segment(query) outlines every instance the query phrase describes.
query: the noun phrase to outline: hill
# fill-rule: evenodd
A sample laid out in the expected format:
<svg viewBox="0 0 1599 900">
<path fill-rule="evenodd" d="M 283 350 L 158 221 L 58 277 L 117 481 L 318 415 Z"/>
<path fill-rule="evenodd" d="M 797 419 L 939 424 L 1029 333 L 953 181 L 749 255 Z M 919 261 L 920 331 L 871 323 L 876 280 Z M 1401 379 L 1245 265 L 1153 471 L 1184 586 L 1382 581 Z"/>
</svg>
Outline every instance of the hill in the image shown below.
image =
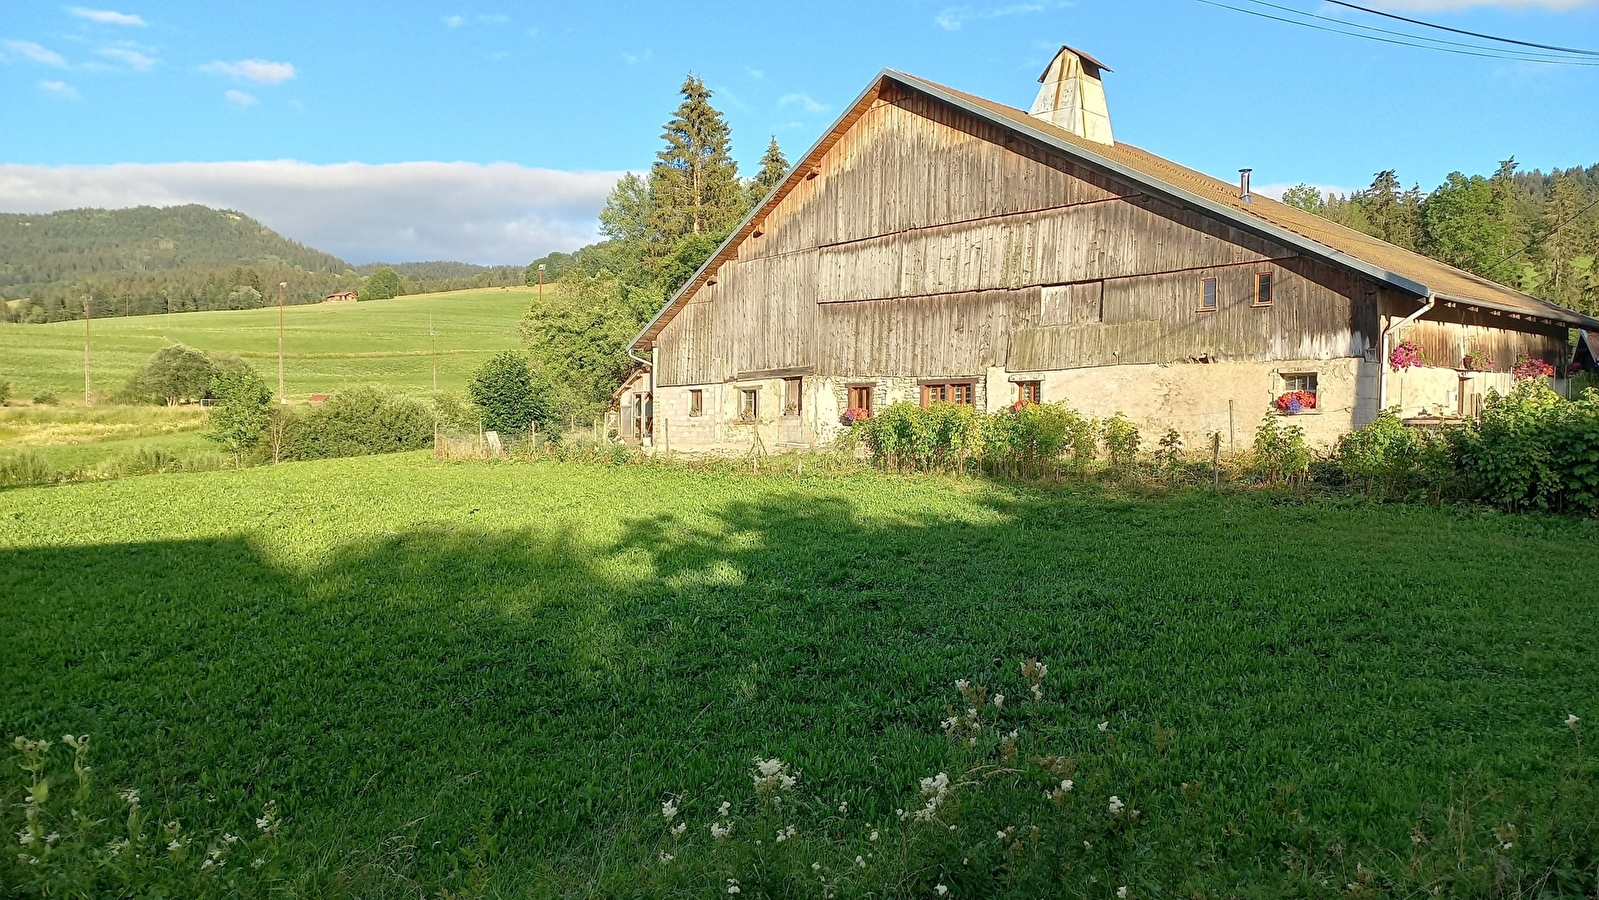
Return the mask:
<svg viewBox="0 0 1599 900">
<path fill-rule="evenodd" d="M 422 393 L 432 388 L 429 324 L 436 333 L 439 388 L 463 389 L 468 374 L 491 352 L 519 346 L 517 326 L 534 296 L 528 288 L 497 288 L 461 292 L 425 294 L 351 304 L 324 303 L 289 307 L 285 312 L 287 386 L 291 398 L 329 392 L 347 384 L 374 383 Z M 275 385 L 279 313 L 276 309 L 208 311 L 181 315 L 137 316 L 93 321 L 92 373 L 96 391 L 110 392 L 119 388 L 161 347 L 178 342 L 213 353 L 231 353 L 245 358 Z M 50 390 L 67 402 L 82 402 L 84 326 L 80 321 L 48 324 L 0 324 L 0 381 L 12 381 L 15 396 L 27 398 Z"/>
<path fill-rule="evenodd" d="M 445 261 L 352 266 L 340 258 L 288 239 L 243 213 L 195 205 L 117 209 L 76 209 L 41 215 L 0 213 L 0 320 L 38 324 L 80 319 L 87 299 L 93 318 L 261 308 L 276 305 L 280 283 L 286 305 L 316 303 L 334 291 L 361 291 L 364 276 L 384 267 L 393 268 L 401 277 L 400 294 L 521 285 L 524 277 L 521 266 L 487 266 Z"/>
</svg>

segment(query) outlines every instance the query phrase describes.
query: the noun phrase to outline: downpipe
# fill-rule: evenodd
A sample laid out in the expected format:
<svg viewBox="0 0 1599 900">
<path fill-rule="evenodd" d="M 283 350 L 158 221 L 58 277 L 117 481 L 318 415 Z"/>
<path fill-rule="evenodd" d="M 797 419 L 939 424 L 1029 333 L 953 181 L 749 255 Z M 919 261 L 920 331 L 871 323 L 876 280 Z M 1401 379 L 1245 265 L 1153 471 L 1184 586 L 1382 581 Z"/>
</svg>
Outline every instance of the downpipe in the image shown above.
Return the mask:
<svg viewBox="0 0 1599 900">
<path fill-rule="evenodd" d="M 1424 306 L 1402 319 L 1393 323 L 1383 331 L 1381 338 L 1381 354 L 1379 362 L 1379 413 L 1388 408 L 1388 382 L 1392 336 L 1433 309 L 1436 304 L 1436 296 L 1429 290 Z"/>
</svg>

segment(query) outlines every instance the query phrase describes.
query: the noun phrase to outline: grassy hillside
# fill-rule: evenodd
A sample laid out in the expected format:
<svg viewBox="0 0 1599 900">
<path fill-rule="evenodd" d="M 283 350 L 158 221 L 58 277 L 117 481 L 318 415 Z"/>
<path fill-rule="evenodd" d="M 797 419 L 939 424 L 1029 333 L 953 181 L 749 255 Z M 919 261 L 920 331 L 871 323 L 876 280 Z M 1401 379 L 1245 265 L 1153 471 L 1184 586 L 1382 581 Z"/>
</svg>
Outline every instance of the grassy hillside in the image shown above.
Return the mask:
<svg viewBox="0 0 1599 900">
<path fill-rule="evenodd" d="M 491 352 L 520 345 L 516 326 L 534 298 L 534 291 L 523 288 L 498 288 L 404 297 L 389 300 L 287 307 L 284 314 L 287 390 L 292 400 L 355 383 L 376 383 L 413 391 L 429 391 L 432 383 L 429 338 L 430 315 L 437 335 L 439 388 L 461 390 L 470 372 Z M 111 391 L 121 386 L 159 347 L 178 342 L 210 352 L 238 353 L 276 385 L 279 312 L 276 308 L 98 319 L 91 323 L 93 377 L 96 390 Z M 11 380 L 16 397 L 27 398 L 44 389 L 56 392 L 64 402 L 80 402 L 82 397 L 84 324 L 80 321 L 36 325 L 0 324 L 0 380 Z"/>
<path fill-rule="evenodd" d="M 137 787 L 155 819 L 257 835 L 252 820 L 271 799 L 284 817 L 283 848 L 303 895 L 723 896 L 731 878 L 750 896 L 880 896 L 1082 896 L 1354 896 L 1403 895 L 1590 895 L 1599 845 L 1592 809 L 1594 772 L 1565 716 L 1599 722 L 1599 610 L 1583 560 L 1599 538 L 1599 523 L 1203 494 L 1138 501 L 946 479 L 721 477 L 658 467 L 444 463 L 409 455 L 0 492 L 0 734 L 92 733 L 95 777 L 105 791 Z M 957 678 L 1007 695 L 971 745 L 940 734 L 940 720 L 963 713 Z M 777 806 L 756 801 L 753 759 L 782 758 L 799 777 Z M 956 784 L 930 824 L 899 815 L 927 803 L 917 783 L 942 771 Z M 1019 667 L 1030 657 L 1050 667 L 1035 701 Z M 671 799 L 688 829 L 674 838 L 661 805 Z M 0 767 L 10 795 L 20 773 Z"/>
</svg>

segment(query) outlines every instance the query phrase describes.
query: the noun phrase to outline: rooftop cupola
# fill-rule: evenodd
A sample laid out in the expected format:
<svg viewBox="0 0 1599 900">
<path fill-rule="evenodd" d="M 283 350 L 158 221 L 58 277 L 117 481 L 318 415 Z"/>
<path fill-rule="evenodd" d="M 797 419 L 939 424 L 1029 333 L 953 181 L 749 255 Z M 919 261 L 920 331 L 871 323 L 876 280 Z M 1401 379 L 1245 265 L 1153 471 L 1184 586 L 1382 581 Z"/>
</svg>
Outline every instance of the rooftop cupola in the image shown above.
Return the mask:
<svg viewBox="0 0 1599 900">
<path fill-rule="evenodd" d="M 1042 85 L 1030 110 L 1032 116 L 1051 123 L 1088 140 L 1109 145 L 1114 144 L 1109 113 L 1100 73 L 1112 71 L 1093 57 L 1082 51 L 1063 45 L 1038 80 Z"/>
</svg>

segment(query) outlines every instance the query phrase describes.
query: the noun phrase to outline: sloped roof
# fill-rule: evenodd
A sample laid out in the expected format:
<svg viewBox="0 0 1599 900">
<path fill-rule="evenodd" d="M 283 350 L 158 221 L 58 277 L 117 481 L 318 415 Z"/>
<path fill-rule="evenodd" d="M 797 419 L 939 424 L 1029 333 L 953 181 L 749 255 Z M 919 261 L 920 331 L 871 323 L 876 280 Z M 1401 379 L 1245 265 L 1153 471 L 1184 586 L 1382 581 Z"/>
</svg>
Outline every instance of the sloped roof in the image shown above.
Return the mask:
<svg viewBox="0 0 1599 900">
<path fill-rule="evenodd" d="M 679 308 L 717 268 L 735 255 L 737 247 L 854 123 L 874 101 L 887 80 L 941 100 L 1035 142 L 1069 155 L 1086 165 L 1128 181 L 1172 203 L 1200 211 L 1249 232 L 1358 273 L 1418 299 L 1432 295 L 1443 301 L 1485 308 L 1537 321 L 1599 331 L 1597 320 L 1258 194 L 1246 203 L 1239 197 L 1237 184 L 1211 177 L 1124 142 L 1108 145 L 1090 141 L 1018 109 L 886 68 L 741 224 L 635 339 L 634 348 L 654 339 Z"/>
</svg>

